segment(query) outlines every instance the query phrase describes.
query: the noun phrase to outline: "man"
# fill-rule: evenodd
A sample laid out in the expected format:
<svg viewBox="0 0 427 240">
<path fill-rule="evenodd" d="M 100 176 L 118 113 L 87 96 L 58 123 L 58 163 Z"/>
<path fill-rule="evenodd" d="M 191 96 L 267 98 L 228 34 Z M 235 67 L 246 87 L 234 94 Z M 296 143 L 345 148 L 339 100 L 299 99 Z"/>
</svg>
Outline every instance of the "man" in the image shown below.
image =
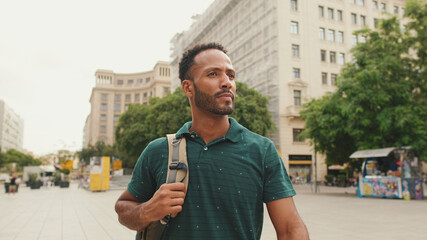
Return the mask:
<svg viewBox="0 0 427 240">
<path fill-rule="evenodd" d="M 115 207 L 120 223 L 131 229 L 139 231 L 143 229 L 150 223 L 161 219 L 168 214 L 179 213 L 177 217 L 170 221 L 161 239 L 260 239 L 263 217 L 263 202 L 265 202 L 277 234 L 278 239 L 308 239 L 308 233 L 295 207 L 292 197 L 295 193 L 283 164 L 272 142 L 268 139 L 251 132 L 227 116 L 233 112 L 236 93 L 235 71 L 230 60 L 222 46 L 216 43 L 210 43 L 196 46 L 184 53 L 179 66 L 179 75 L 184 93 L 188 97 L 192 112 L 192 122 L 186 123 L 175 135 L 187 138 L 187 153 L 190 175 L 190 180 L 187 192 L 183 183 L 165 184 L 168 158 L 168 146 L 166 138 L 157 139 L 149 144 L 140 157 L 134 169 L 132 179 L 127 189 L 119 198 Z"/>
</svg>

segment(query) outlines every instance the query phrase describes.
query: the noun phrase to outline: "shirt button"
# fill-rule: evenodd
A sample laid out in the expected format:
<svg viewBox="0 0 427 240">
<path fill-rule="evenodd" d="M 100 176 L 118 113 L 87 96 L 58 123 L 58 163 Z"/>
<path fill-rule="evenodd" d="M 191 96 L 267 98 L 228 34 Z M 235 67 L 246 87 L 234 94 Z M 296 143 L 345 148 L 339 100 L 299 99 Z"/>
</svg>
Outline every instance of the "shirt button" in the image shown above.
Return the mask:
<svg viewBox="0 0 427 240">
<path fill-rule="evenodd" d="M 207 149 L 208 151 L 208 147 L 204 147 L 205 152 Z"/>
<path fill-rule="evenodd" d="M 193 138 L 195 138 L 195 136 L 193 135 L 190 136 Z"/>
</svg>

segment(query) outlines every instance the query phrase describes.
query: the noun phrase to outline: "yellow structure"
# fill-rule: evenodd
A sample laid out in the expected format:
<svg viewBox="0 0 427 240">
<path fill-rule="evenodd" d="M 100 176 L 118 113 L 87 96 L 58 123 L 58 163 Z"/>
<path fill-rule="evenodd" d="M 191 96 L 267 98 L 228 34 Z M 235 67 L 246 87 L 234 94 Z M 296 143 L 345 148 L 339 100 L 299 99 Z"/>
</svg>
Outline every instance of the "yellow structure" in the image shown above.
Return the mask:
<svg viewBox="0 0 427 240">
<path fill-rule="evenodd" d="M 73 160 L 65 160 L 61 162 L 61 169 L 67 169 L 71 171 L 73 170 Z"/>
<path fill-rule="evenodd" d="M 109 188 L 110 157 L 102 156 L 104 157 L 92 157 L 90 160 L 90 167 L 91 165 L 90 174 L 90 190 L 93 191 L 99 191 L 108 190 Z"/>
<path fill-rule="evenodd" d="M 120 160 L 116 160 L 114 161 L 113 162 L 113 169 L 114 171 L 122 169 L 122 161 Z"/>
</svg>

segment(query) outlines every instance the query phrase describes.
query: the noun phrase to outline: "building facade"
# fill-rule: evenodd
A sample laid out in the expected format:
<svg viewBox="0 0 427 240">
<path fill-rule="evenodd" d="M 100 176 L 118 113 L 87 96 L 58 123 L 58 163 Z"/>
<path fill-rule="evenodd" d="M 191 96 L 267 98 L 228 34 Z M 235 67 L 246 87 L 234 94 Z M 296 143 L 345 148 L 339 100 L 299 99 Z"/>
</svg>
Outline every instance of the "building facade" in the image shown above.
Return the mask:
<svg viewBox="0 0 427 240">
<path fill-rule="evenodd" d="M 270 136 L 279 151 L 292 176 L 305 181 L 308 176 L 313 176 L 315 155 L 308 141 L 301 140 L 297 137 L 304 130 L 304 122 L 300 117 L 299 111 L 305 102 L 335 90 L 334 84 L 343 65 L 352 59 L 350 50 L 353 46 L 366 40 L 363 36 L 354 35 L 353 32 L 364 27 L 374 28 L 385 12 L 402 16 L 406 0 L 383 0 L 379 1 L 365 0 L 215 0 L 203 14 L 198 16 L 190 29 L 176 35 L 172 40 L 171 67 L 172 89 L 179 87 L 178 70 L 179 59 L 186 49 L 198 43 L 216 41 L 221 43 L 225 46 L 237 72 L 236 80 L 244 82 L 270 99 L 269 109 L 278 130 Z M 318 176 L 325 176 L 327 167 L 322 156 L 316 155 Z"/>
<path fill-rule="evenodd" d="M 169 63 L 161 61 L 159 61 L 151 71 L 136 73 L 115 73 L 110 70 L 97 70 L 95 74 L 96 84 L 92 91 L 90 99 L 91 111 L 86 120 L 84 131 L 83 147 L 87 147 L 89 144 L 94 145 L 97 141 L 102 141 L 108 145 L 113 145 L 114 141 L 114 131 L 119 119 L 120 115 L 127 110 L 129 104 L 148 104 L 149 97 L 165 97 L 170 91 L 170 72 Z"/>
<path fill-rule="evenodd" d="M 0 99 L 0 144 L 2 151 L 6 151 L 9 149 L 15 149 L 19 151 L 23 151 L 23 142 L 24 122 L 22 118 L 17 114 L 11 108 L 6 105 L 4 101 Z"/>
</svg>

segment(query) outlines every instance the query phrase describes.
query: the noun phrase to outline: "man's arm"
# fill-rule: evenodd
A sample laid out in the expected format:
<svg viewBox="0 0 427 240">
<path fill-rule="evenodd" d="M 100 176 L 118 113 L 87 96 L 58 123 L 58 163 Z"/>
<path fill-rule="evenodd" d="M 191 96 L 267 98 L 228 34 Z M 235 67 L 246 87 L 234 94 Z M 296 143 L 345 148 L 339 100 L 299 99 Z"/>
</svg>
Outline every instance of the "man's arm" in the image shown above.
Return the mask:
<svg viewBox="0 0 427 240">
<path fill-rule="evenodd" d="M 115 209 L 118 215 L 119 221 L 121 224 L 133 230 L 140 231 L 147 227 L 151 222 L 159 220 L 169 214 L 177 213 L 181 211 L 185 196 L 185 187 L 183 183 L 173 183 L 169 184 L 163 184 L 155 193 L 149 201 L 141 203 L 141 201 L 133 196 L 126 190 L 122 194 L 117 201 L 115 205 Z"/>
<path fill-rule="evenodd" d="M 295 240 L 308 240 L 309 238 L 308 232 L 303 222 L 298 213 L 296 208 L 292 197 L 285 198 L 273 201 L 267 203 L 267 207 L 269 214 L 271 220 L 275 228 L 278 240 L 288 239 Z"/>
</svg>

